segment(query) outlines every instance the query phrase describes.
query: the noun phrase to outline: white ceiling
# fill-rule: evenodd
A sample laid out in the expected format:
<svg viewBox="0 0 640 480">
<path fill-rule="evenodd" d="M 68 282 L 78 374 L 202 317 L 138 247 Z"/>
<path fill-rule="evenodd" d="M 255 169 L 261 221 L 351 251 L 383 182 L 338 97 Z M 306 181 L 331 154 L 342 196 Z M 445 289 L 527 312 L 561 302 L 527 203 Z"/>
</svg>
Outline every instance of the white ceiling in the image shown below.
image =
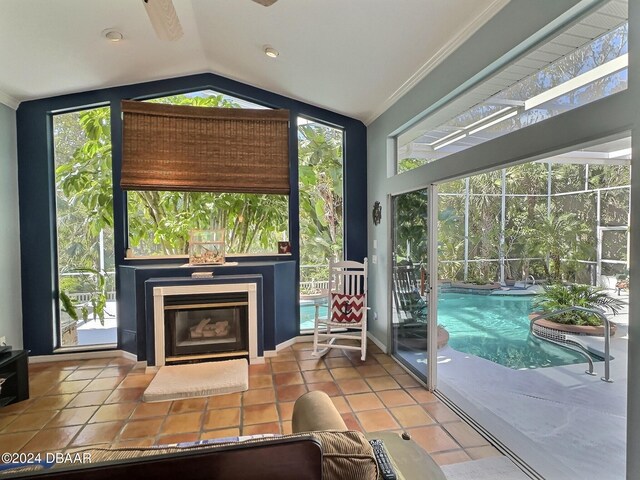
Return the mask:
<svg viewBox="0 0 640 480">
<path fill-rule="evenodd" d="M 248 0 L 173 0 L 185 35 L 177 42 L 160 41 L 156 38 L 141 0 L 2 0 L 0 14 L 0 101 L 13 106 L 24 100 L 204 72 L 211 72 L 341 113 L 370 123 L 509 1 L 503 0 L 282 0 L 267 8 Z M 100 35 L 107 27 L 122 31 L 125 40 L 111 44 Z M 262 54 L 266 43 L 279 50 L 280 56 L 274 60 Z"/>
</svg>

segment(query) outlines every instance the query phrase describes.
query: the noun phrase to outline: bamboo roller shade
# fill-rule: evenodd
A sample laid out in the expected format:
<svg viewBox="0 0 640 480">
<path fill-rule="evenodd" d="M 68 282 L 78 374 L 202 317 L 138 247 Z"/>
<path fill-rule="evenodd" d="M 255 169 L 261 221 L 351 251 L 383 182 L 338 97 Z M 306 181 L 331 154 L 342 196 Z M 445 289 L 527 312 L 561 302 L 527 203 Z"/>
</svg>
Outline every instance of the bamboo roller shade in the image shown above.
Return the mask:
<svg viewBox="0 0 640 480">
<path fill-rule="evenodd" d="M 123 149 L 121 187 L 125 190 L 159 190 L 286 194 L 290 193 L 288 144 L 289 134 L 289 110 L 221 108 L 182 106 L 133 101 L 122 101 L 123 123 Z"/>
</svg>

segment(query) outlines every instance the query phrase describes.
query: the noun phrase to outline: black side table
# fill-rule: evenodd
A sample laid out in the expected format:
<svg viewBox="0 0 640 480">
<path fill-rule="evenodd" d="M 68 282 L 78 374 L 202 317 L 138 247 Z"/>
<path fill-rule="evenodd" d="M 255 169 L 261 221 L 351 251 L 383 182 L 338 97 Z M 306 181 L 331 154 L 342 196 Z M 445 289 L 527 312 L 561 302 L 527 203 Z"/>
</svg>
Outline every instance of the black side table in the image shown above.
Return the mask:
<svg viewBox="0 0 640 480">
<path fill-rule="evenodd" d="M 0 407 L 28 399 L 29 395 L 28 366 L 28 352 L 25 350 L 12 350 L 12 351 L 0 354 L 0 378 L 6 379 L 0 387 Z"/>
</svg>

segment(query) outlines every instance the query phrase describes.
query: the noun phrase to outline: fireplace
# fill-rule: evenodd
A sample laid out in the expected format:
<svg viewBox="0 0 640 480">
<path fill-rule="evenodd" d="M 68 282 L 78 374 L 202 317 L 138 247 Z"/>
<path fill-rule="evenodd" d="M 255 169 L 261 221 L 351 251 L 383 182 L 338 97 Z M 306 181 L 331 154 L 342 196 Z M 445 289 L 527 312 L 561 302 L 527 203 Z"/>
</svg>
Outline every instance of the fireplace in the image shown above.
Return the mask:
<svg viewBox="0 0 640 480">
<path fill-rule="evenodd" d="M 167 297 L 164 302 L 165 322 L 165 353 L 166 361 L 188 360 L 194 357 L 213 356 L 248 356 L 248 296 L 246 292 L 231 292 L 191 295 L 178 295 Z"/>
<path fill-rule="evenodd" d="M 246 357 L 254 364 L 264 360 L 257 355 L 257 296 L 255 283 L 203 284 L 154 287 L 154 340 L 155 366 L 161 366 L 167 363 Z"/>
</svg>

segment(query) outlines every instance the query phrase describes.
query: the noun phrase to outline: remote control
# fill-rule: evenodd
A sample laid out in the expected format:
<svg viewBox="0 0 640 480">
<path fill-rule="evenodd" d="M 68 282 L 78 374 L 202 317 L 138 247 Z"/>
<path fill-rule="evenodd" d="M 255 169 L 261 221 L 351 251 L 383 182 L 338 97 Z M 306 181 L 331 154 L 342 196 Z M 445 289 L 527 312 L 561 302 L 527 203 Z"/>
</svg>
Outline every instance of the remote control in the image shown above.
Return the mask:
<svg viewBox="0 0 640 480">
<path fill-rule="evenodd" d="M 380 469 L 382 476 L 383 480 L 396 480 L 397 478 L 390 460 L 385 448 L 382 440 L 374 439 L 369 442 L 373 449 L 377 464 Z"/>
</svg>

